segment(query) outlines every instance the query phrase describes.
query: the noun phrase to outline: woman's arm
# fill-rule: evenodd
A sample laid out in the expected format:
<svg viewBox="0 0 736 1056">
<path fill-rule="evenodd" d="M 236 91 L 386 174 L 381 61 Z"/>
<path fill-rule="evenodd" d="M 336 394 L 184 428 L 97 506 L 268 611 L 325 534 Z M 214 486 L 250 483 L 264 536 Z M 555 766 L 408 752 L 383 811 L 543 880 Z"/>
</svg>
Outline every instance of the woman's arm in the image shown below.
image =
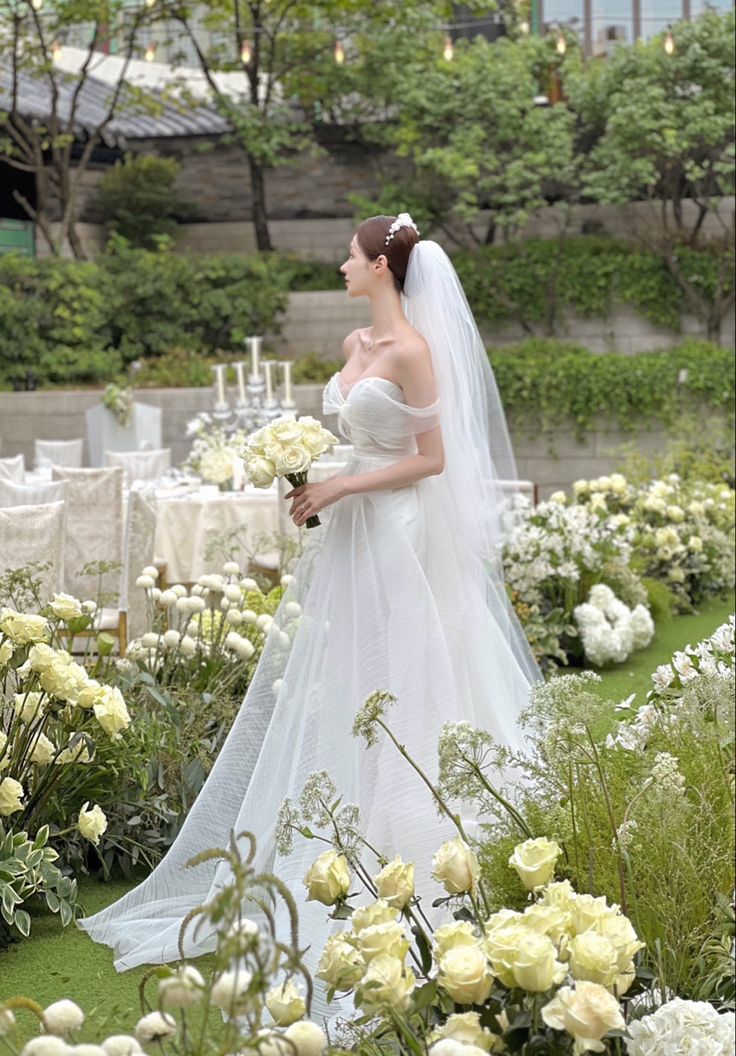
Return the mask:
<svg viewBox="0 0 736 1056">
<path fill-rule="evenodd" d="M 440 426 L 438 425 L 417 435 L 417 453 L 387 467 L 348 476 L 338 476 L 319 483 L 308 483 L 287 493 L 285 497 L 293 499 L 290 513 L 296 525 L 301 525 L 310 517 L 340 498 L 348 495 L 407 486 L 429 476 L 441 473 L 444 467 L 444 453 Z M 431 363 L 431 355 L 425 342 L 405 348 L 392 359 L 392 370 L 403 391 L 408 404 L 417 407 L 427 406 L 435 402 L 437 394 Z"/>
</svg>

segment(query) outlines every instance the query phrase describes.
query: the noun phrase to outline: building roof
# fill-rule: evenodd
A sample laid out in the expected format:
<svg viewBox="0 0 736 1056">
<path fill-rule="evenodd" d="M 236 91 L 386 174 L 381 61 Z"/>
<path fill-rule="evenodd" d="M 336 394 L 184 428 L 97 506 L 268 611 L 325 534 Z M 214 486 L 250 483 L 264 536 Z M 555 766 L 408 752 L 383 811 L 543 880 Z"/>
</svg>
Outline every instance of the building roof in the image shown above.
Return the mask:
<svg viewBox="0 0 736 1056">
<path fill-rule="evenodd" d="M 102 137 L 106 144 L 124 147 L 127 141 L 138 139 L 221 134 L 230 130 L 229 124 L 214 108 L 203 103 L 185 103 L 163 96 L 161 90 L 168 83 L 180 83 L 189 89 L 186 71 L 173 71 L 168 78 L 151 76 L 146 84 L 138 71 L 129 70 L 126 79 L 135 89 L 128 93 L 129 102 L 119 106 L 118 111 L 107 127 Z M 122 67 L 122 59 L 114 60 L 120 65 L 117 70 L 108 63 L 103 77 L 95 68 L 94 58 L 78 99 L 75 116 L 75 133 L 93 132 L 104 119 Z M 51 86 L 48 76 L 23 73 L 18 76 L 18 111 L 26 117 L 45 121 L 51 114 Z M 73 94 L 78 83 L 77 71 L 82 63 L 73 64 L 74 57 L 63 56 L 63 52 L 76 52 L 86 55 L 81 49 L 62 48 L 55 65 L 54 75 L 60 92 L 57 111 L 62 120 L 68 121 L 71 110 Z M 9 111 L 12 104 L 12 73 L 6 68 L 0 68 L 0 110 Z M 136 100 L 137 89 L 142 89 L 149 100 L 155 101 L 153 107 Z M 137 62 L 135 66 L 146 66 L 150 64 Z M 115 57 L 100 56 L 104 61 Z M 193 95 L 202 94 L 193 89 Z"/>
</svg>

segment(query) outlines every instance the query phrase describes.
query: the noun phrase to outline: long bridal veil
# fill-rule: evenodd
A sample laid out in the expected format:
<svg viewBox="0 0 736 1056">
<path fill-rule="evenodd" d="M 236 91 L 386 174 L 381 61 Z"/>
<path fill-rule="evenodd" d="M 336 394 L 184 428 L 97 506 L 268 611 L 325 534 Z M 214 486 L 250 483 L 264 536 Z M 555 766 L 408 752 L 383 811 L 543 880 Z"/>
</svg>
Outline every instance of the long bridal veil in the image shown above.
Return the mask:
<svg viewBox="0 0 736 1056">
<path fill-rule="evenodd" d="M 186 864 L 201 851 L 226 844 L 232 832 L 250 831 L 257 839 L 256 868 L 274 871 L 292 890 L 298 902 L 300 943 L 313 973 L 329 933 L 342 925 L 326 920 L 325 906 L 306 900 L 302 877 L 322 846 L 302 839 L 288 856 L 279 855 L 274 835 L 282 800 L 297 799 L 310 773 L 329 770 L 345 802 L 358 804 L 365 838 L 387 855 L 404 854 L 426 885 L 437 846 L 453 834 L 435 813 L 424 785 L 385 742 L 368 751 L 351 733 L 356 710 L 377 689 L 396 695 L 391 726 L 426 773 L 437 775 L 436 739 L 444 721 L 467 721 L 488 730 L 502 745 L 521 746 L 517 719 L 539 674 L 504 590 L 501 562 L 501 499 L 507 481 L 513 485 L 516 470 L 499 396 L 477 328 L 451 263 L 437 244 L 426 240 L 412 249 L 406 284 L 405 312 L 431 348 L 439 400 L 436 408 L 409 408 L 397 386 L 381 378 L 366 379 L 343 394 L 335 377 L 325 391 L 325 411 L 337 413 L 342 431 L 353 443 L 355 455 L 345 472 L 362 473 L 407 456 L 415 434 L 439 413 L 446 458 L 444 472 L 407 487 L 348 495 L 322 513 L 323 528 L 314 530 L 281 603 L 243 703 L 210 774 L 166 857 L 140 885 L 103 911 L 78 923 L 94 939 L 114 947 L 116 968 L 177 960 L 182 919 L 230 881 L 228 866 L 211 860 L 189 869 Z M 214 931 L 186 935 L 183 950 L 188 958 L 214 949 L 218 939 Z M 324 988 L 316 988 L 314 1014 L 329 1014 Z"/>
</svg>

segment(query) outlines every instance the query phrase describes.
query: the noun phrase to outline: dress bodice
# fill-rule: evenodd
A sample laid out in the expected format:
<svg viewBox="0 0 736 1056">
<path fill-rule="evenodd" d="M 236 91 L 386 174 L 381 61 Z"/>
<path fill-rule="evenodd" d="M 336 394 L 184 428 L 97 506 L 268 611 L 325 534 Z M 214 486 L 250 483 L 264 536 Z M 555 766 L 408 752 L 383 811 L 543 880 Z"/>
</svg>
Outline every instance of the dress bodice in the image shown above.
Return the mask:
<svg viewBox="0 0 736 1056">
<path fill-rule="evenodd" d="M 329 380 L 323 392 L 323 413 L 337 415 L 339 433 L 353 445 L 356 456 L 401 459 L 416 453 L 415 432 L 429 427 L 437 421 L 437 405 L 424 408 L 414 408 L 407 405 L 402 389 L 395 383 L 379 376 L 365 376 L 345 388 L 337 372 Z"/>
</svg>

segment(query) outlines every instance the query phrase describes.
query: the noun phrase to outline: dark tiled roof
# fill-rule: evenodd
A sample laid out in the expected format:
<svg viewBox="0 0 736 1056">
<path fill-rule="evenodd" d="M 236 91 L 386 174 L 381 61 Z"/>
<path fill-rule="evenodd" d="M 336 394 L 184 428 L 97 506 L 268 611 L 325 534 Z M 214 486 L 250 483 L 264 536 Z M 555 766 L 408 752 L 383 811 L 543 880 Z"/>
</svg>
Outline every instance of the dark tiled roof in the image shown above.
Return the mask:
<svg viewBox="0 0 736 1056">
<path fill-rule="evenodd" d="M 221 134 L 228 131 L 230 126 L 216 110 L 203 105 L 176 105 L 163 99 L 160 92 L 147 88 L 145 92 L 146 98 L 155 100 L 155 109 L 137 100 L 138 93 L 135 89 L 127 94 L 128 102 L 119 103 L 116 114 L 104 130 L 103 141 L 123 147 L 126 141 L 143 138 Z M 104 121 L 115 86 L 89 75 L 78 97 L 75 115 L 75 133 L 94 131 Z M 45 120 L 50 116 L 52 92 L 49 76 L 32 77 L 27 74 L 19 74 L 17 110 L 25 117 Z M 63 122 L 68 121 L 77 77 L 55 69 L 54 74 L 59 93 L 57 112 Z M 0 67 L 0 110 L 7 112 L 11 109 L 12 91 L 12 76 L 9 70 Z M 120 99 L 125 101 L 128 88 L 124 88 Z"/>
</svg>

